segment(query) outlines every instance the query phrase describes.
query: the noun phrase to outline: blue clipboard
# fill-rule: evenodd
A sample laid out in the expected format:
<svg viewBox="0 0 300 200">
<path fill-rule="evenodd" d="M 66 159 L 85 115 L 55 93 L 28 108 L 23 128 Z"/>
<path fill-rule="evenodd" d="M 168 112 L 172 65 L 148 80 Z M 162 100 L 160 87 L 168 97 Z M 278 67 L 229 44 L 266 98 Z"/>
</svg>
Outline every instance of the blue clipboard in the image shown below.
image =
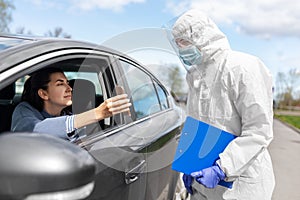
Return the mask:
<svg viewBox="0 0 300 200">
<path fill-rule="evenodd" d="M 184 124 L 176 151 L 173 163 L 172 164 L 172 169 L 186 174 L 191 174 L 192 172 L 199 171 L 205 168 L 212 166 L 219 157 L 219 155 L 226 147 L 236 136 L 230 133 L 188 116 Z M 232 188 L 233 182 L 220 181 L 218 184 L 228 188 Z"/>
</svg>

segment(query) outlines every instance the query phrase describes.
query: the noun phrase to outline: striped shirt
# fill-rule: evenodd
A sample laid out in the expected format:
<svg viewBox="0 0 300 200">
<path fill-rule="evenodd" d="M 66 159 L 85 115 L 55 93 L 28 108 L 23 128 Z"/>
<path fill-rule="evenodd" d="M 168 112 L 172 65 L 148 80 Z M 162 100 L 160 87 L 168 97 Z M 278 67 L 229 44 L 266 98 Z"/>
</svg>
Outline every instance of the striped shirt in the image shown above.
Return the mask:
<svg viewBox="0 0 300 200">
<path fill-rule="evenodd" d="M 12 118 L 11 131 L 16 132 L 37 132 L 43 134 L 49 134 L 65 139 L 69 140 L 73 140 L 78 137 L 77 131 L 74 127 L 74 119 L 75 115 L 53 116 L 44 111 L 40 112 L 29 104 L 29 103 L 24 101 L 19 104 L 15 109 Z"/>
</svg>

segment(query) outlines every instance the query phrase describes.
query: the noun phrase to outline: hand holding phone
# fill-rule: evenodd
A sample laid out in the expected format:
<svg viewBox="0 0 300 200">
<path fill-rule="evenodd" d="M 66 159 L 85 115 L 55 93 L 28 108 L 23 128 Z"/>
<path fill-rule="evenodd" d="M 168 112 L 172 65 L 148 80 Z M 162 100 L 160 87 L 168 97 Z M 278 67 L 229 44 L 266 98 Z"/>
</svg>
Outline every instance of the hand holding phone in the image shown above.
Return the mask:
<svg viewBox="0 0 300 200">
<path fill-rule="evenodd" d="M 125 91 L 123 87 L 118 85 L 115 87 L 115 91 L 116 95 L 126 94 L 125 93 Z M 128 112 L 124 112 L 128 115 L 131 116 L 130 110 Z"/>
</svg>

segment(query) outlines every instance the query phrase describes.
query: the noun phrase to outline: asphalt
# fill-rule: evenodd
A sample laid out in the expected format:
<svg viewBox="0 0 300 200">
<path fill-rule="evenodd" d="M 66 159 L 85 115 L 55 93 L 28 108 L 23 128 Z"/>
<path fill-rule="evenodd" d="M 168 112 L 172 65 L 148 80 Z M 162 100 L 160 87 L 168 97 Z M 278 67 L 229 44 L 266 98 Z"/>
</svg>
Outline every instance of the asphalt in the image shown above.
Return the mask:
<svg viewBox="0 0 300 200">
<path fill-rule="evenodd" d="M 290 127 L 275 118 L 274 121 L 273 127 L 274 133 L 274 138 L 272 142 L 269 147 L 270 154 L 272 159 L 276 182 L 275 187 L 272 198 L 272 200 L 296 200 L 300 199 L 300 137 L 300 133 L 296 130 Z"/>
</svg>

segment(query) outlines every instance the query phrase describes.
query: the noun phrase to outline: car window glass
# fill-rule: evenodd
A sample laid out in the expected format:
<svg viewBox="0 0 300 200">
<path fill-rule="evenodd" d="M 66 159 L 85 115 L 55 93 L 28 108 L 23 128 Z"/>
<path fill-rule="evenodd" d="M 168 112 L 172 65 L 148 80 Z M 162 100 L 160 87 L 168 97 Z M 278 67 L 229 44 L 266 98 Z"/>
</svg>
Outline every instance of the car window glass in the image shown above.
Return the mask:
<svg viewBox="0 0 300 200">
<path fill-rule="evenodd" d="M 161 110 L 160 107 L 159 101 L 157 95 L 153 82 L 149 75 L 148 75 L 144 72 L 136 67 L 126 62 L 122 61 L 121 62 L 124 73 L 125 79 L 127 80 L 130 91 L 131 97 L 133 101 L 133 106 L 136 114 L 136 118 L 139 119 L 148 116 Z"/>
<path fill-rule="evenodd" d="M 168 108 L 169 108 L 166 94 L 162 88 L 161 86 L 156 83 L 155 84 L 159 98 L 161 106 L 161 109 L 164 110 Z"/>
<path fill-rule="evenodd" d="M 16 90 L 16 95 L 21 95 L 23 91 L 24 87 L 24 85 L 25 81 L 30 77 L 27 75 L 23 77 L 18 79 L 15 83 L 16 85 L 15 92 Z"/>
<path fill-rule="evenodd" d="M 85 72 L 65 72 L 65 74 L 68 80 L 77 79 L 83 79 L 88 80 L 93 82 L 95 86 L 95 89 L 96 95 L 102 95 L 102 89 L 99 83 L 98 75 L 97 73 Z"/>
</svg>

